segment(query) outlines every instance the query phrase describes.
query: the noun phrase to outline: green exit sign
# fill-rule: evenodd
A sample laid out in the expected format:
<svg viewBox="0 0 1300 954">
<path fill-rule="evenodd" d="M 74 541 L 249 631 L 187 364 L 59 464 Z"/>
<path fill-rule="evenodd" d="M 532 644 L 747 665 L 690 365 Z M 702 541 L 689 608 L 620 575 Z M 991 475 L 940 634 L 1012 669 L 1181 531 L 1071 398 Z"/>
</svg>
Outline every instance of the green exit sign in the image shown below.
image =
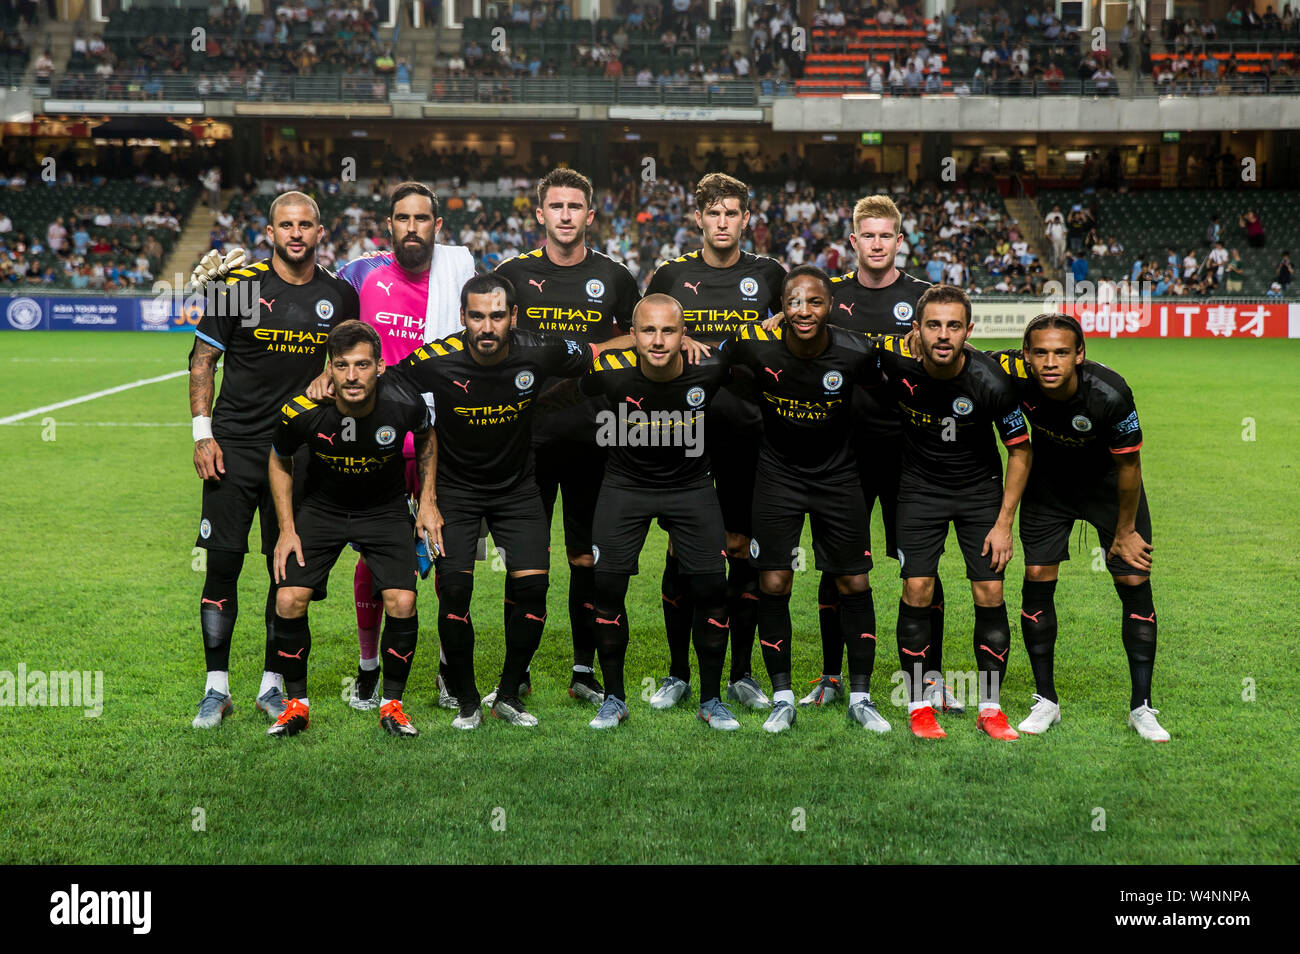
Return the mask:
<svg viewBox="0 0 1300 954">
<path fill-rule="evenodd" d="M 883 134 L 880 132 L 863 132 L 861 135 L 861 145 L 868 146 L 878 146 L 883 144 Z"/>
<path fill-rule="evenodd" d="M 1166 131 L 1162 133 L 1162 141 L 1166 143 L 1180 143 L 1181 134 L 1180 131 Z"/>
</svg>

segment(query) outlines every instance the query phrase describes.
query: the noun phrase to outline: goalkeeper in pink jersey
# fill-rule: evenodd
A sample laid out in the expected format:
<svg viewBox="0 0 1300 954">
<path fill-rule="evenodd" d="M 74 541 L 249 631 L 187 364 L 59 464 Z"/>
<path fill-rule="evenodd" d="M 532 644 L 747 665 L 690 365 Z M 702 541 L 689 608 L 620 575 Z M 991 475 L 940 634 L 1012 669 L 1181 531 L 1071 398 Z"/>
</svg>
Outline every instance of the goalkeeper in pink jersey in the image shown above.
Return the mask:
<svg viewBox="0 0 1300 954">
<path fill-rule="evenodd" d="M 436 245 L 436 237 L 442 228 L 437 195 L 420 182 L 404 182 L 392 192 L 388 226 L 393 251 L 347 263 L 336 273 L 356 289 L 361 299 L 361 319 L 379 331 L 384 365 L 394 367 L 422 343 L 443 338 L 460 330 L 459 299 L 461 288 L 475 274 L 473 255 L 463 246 Z M 372 574 L 363 559 L 358 562 L 353 580 L 360 653 L 359 670 L 348 702 L 353 708 L 365 710 L 379 706 L 379 643 L 383 604 L 374 597 Z M 404 448 L 408 491 L 419 494 L 412 437 L 408 434 Z M 438 683 L 441 704 L 455 708 L 456 701 L 448 686 L 445 662 L 440 660 Z"/>
</svg>

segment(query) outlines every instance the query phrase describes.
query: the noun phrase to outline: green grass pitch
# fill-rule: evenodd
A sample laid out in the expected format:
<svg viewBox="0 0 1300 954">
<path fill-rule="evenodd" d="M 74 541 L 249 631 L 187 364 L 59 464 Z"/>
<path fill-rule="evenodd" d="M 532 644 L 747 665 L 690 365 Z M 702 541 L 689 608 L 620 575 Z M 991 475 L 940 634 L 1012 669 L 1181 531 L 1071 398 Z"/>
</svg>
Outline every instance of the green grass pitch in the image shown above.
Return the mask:
<svg viewBox="0 0 1300 954">
<path fill-rule="evenodd" d="M 200 485 L 192 470 L 185 377 L 139 387 L 0 426 L 0 671 L 103 671 L 103 714 L 88 719 L 81 708 L 0 707 L 0 863 L 398 862 L 1295 863 L 1298 857 L 1295 626 L 1300 614 L 1298 343 L 1285 341 L 1101 341 L 1090 342 L 1090 355 L 1117 368 L 1133 385 L 1145 430 L 1144 471 L 1155 524 L 1155 594 L 1161 629 L 1153 696 L 1173 743 L 1148 745 L 1126 727 L 1128 675 L 1119 635 L 1119 606 L 1107 575 L 1094 569 L 1092 531 L 1063 570 L 1059 593 L 1058 683 L 1065 720 L 1047 736 L 999 745 L 976 731 L 973 715 L 942 719 L 950 738 L 935 744 L 913 739 L 891 698 L 897 657 L 893 632 L 899 589 L 894 562 L 880 558 L 872 577 L 881 634 L 873 694 L 895 731 L 881 738 L 847 726 L 844 703 L 801 714 L 793 731 L 773 738 L 760 731 L 762 714 L 742 712 L 740 733 L 712 733 L 687 709 L 652 713 L 639 690 L 667 667 L 657 588 L 664 537 L 653 529 L 628 601 L 633 633 L 627 668 L 631 717 L 617 732 L 588 730 L 592 709 L 568 698 L 567 578 L 557 557 L 547 632 L 534 667 L 536 730 L 515 729 L 489 719 L 479 732 L 460 734 L 436 705 L 432 586 L 420 593 L 421 639 L 406 705 L 422 736 L 402 741 L 382 734 L 375 714 L 349 711 L 340 692 L 356 661 L 350 550 L 335 569 L 330 600 L 312 608 L 311 729 L 292 740 L 271 740 L 252 704 L 261 667 L 264 582 L 258 557 L 247 560 L 231 667 L 235 714 L 215 732 L 189 728 L 203 685 L 195 550 Z M 190 339 L 175 334 L 11 333 L 0 336 L 0 417 L 183 368 Z M 941 569 L 949 593 L 945 669 L 972 669 L 972 612 L 954 539 Z M 482 690 L 501 660 L 501 574 L 480 563 L 475 603 Z M 813 571 L 795 575 L 795 679 L 814 678 L 820 666 Z M 1003 701 L 1014 724 L 1026 715 L 1033 684 L 1016 625 Z M 1010 618 L 1018 618 L 1019 540 L 1007 587 Z"/>
</svg>

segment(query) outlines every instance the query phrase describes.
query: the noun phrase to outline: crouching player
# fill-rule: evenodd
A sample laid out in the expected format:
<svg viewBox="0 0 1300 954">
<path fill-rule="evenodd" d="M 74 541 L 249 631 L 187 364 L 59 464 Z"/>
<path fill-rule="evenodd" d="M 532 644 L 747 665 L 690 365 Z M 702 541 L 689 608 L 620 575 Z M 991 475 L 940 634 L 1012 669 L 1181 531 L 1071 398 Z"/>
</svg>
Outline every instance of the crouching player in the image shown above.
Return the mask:
<svg viewBox="0 0 1300 954">
<path fill-rule="evenodd" d="M 693 607 L 693 638 L 700 669 L 700 719 L 719 730 L 736 730 L 740 724 L 721 700 L 721 675 L 727 646 L 726 581 L 726 533 L 703 442 L 705 410 L 731 372 L 715 357 L 691 365 L 682 351 L 686 323 L 680 303 L 666 294 L 653 294 L 641 300 L 633 311 L 633 349 L 601 355 L 580 384 L 584 393 L 607 397 L 612 409 L 599 412 L 597 442 L 608 449 L 606 472 L 595 507 L 594 528 L 596 644 L 605 681 L 605 698 L 590 726 L 596 729 L 614 728 L 626 719 L 624 662 L 629 640 L 629 622 L 625 602 L 630 576 L 638 573 L 638 559 L 652 517 L 670 534 L 683 577 L 688 577 Z"/>
<path fill-rule="evenodd" d="M 1171 736 L 1157 721 L 1149 700 L 1158 629 L 1150 584 L 1152 523 L 1142 483 L 1140 456 L 1142 434 L 1132 394 L 1124 379 L 1112 370 L 1085 358 L 1084 338 L 1078 322 L 1069 316 L 1048 313 L 1034 317 L 1025 330 L 1022 362 L 1014 351 L 1001 356 L 1004 367 L 1018 379 L 1022 406 L 1033 430 L 1035 457 L 1020 512 L 1020 532 L 1026 567 L 1020 623 L 1036 686 L 1032 711 L 1018 728 L 1025 734 L 1042 734 L 1061 719 L 1053 675 L 1057 622 L 1054 600 L 1060 562 L 1069 559 L 1068 538 L 1076 519 L 1087 520 L 1097 530 L 1122 608 L 1121 634 L 1131 673 L 1130 724 L 1146 741 L 1167 742 Z"/>
<path fill-rule="evenodd" d="M 423 476 L 430 472 L 436 449 L 428 408 L 418 390 L 394 378 L 382 377 L 381 343 L 375 329 L 357 320 L 342 322 L 330 334 L 326 345 L 335 398 L 319 405 L 300 395 L 286 403 L 272 441 L 268 472 L 280 530 L 273 558 L 276 584 L 276 653 L 284 675 L 288 705 L 267 734 L 293 735 L 308 727 L 307 665 L 311 641 L 307 611 L 310 600 L 324 599 L 329 575 L 344 546 L 354 541 L 371 570 L 386 616 L 381 641 L 382 675 L 381 726 L 392 735 L 413 736 L 419 734 L 403 711 L 401 699 L 417 642 L 416 582 L 418 569 L 406 492 L 403 444 L 406 433 L 415 435 L 418 465 Z M 304 497 L 298 511 L 292 510 L 293 452 L 305 443 L 310 453 Z"/>
</svg>

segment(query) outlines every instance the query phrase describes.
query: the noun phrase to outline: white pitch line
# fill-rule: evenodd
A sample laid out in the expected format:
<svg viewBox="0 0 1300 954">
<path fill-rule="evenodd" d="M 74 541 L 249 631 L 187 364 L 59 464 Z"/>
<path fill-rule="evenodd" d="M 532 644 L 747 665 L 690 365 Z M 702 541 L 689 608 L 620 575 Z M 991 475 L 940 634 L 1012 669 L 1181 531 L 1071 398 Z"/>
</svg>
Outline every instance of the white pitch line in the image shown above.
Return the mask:
<svg viewBox="0 0 1300 954">
<path fill-rule="evenodd" d="M 64 401 L 36 408 L 0 419 L 0 425 L 10 424 L 39 414 L 86 402 L 146 385 L 189 375 L 189 370 L 181 370 L 160 376 L 138 380 Z"/>
<path fill-rule="evenodd" d="M 130 427 L 153 428 L 184 427 L 191 427 L 190 422 L 128 422 L 106 421 L 64 421 L 57 423 L 59 427 L 91 426 L 96 427 Z M 41 422 L 31 421 L 22 421 L 10 422 L 0 421 L 0 426 L 41 426 Z"/>
</svg>

